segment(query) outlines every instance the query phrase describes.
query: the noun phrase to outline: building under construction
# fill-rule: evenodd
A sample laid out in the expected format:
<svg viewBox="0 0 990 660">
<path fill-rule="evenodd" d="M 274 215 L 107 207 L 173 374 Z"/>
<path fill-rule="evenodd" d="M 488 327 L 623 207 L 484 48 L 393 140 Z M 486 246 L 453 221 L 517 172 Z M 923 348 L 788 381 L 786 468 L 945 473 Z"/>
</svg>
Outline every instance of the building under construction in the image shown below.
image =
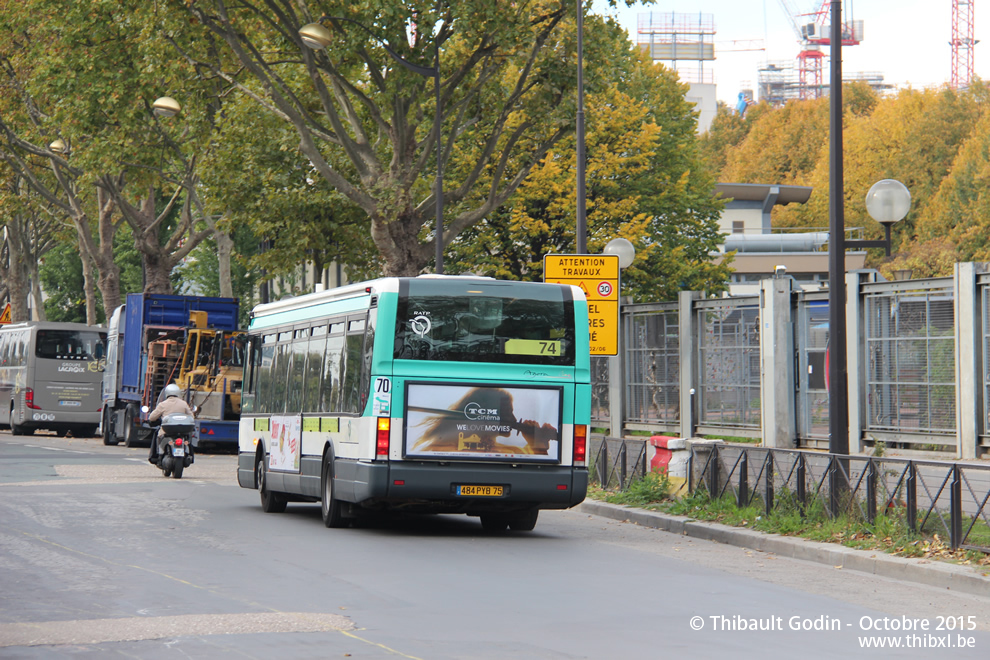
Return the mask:
<svg viewBox="0 0 990 660">
<path fill-rule="evenodd" d="M 689 84 L 690 89 L 685 98 L 694 104 L 699 113 L 699 132 L 706 132 L 717 112 L 717 104 L 712 63 L 715 58 L 714 36 L 716 32 L 713 15 L 700 13 L 649 12 L 638 15 L 637 43 L 642 50 L 648 53 L 653 61 L 663 63 L 677 72 L 681 81 Z"/>
<path fill-rule="evenodd" d="M 829 94 L 829 84 L 817 83 L 813 90 L 809 90 L 807 79 L 802 80 L 800 73 L 793 61 L 776 61 L 766 63 L 758 69 L 758 100 L 773 105 L 781 105 L 790 100 L 824 97 Z M 864 82 L 877 92 L 880 92 L 894 88 L 892 84 L 885 82 L 883 74 L 879 72 L 859 72 L 845 75 L 843 83 Z"/>
</svg>

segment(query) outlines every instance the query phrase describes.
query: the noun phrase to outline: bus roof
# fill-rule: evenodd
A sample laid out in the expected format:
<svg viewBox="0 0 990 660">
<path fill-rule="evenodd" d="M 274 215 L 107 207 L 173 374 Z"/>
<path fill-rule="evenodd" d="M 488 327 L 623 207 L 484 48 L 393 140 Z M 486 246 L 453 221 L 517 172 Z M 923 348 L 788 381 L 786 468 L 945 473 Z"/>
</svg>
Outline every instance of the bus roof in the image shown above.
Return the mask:
<svg viewBox="0 0 990 660">
<path fill-rule="evenodd" d="M 449 275 L 425 274 L 414 278 L 388 277 L 350 284 L 337 288 L 315 292 L 255 306 L 251 313 L 251 329 L 265 328 L 297 320 L 292 312 L 299 312 L 307 318 L 325 313 L 344 313 L 369 308 L 374 296 L 389 292 L 398 292 L 400 281 L 413 279 L 430 280 L 479 280 L 495 282 L 495 278 L 472 275 Z M 576 289 L 575 299 L 584 300 L 584 294 L 576 287 L 571 287 Z"/>
</svg>

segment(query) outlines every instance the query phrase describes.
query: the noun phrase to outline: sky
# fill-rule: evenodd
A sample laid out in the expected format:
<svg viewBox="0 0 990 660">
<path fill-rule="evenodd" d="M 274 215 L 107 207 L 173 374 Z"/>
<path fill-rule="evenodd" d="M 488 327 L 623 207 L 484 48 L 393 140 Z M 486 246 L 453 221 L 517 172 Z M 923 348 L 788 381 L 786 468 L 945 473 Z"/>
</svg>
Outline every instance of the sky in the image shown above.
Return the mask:
<svg viewBox="0 0 990 660">
<path fill-rule="evenodd" d="M 881 72 L 886 82 L 902 87 L 923 88 L 945 84 L 951 79 L 951 0 L 845 0 L 843 20 L 864 20 L 864 38 L 860 46 L 843 46 L 843 72 L 846 76 L 858 72 Z M 716 60 L 707 63 L 714 71 L 718 99 L 733 105 L 741 89 L 756 90 L 760 65 L 767 61 L 795 61 L 799 48 L 792 21 L 784 11 L 781 0 L 695 0 L 691 2 L 658 0 L 652 5 L 637 4 L 630 8 L 610 9 L 606 0 L 593 0 L 596 14 L 613 14 L 636 42 L 639 15 L 649 12 L 711 14 L 714 20 Z M 990 36 L 985 36 L 985 43 L 974 46 L 975 75 L 985 78 L 990 76 Z M 990 35 L 990 15 L 976 10 L 974 18 L 974 37 L 978 40 L 984 35 Z M 731 51 L 733 40 L 762 40 L 765 51 Z M 821 5 L 821 0 L 787 0 L 798 12 L 815 12 Z M 827 84 L 829 76 L 828 60 L 826 56 L 823 77 Z M 813 17 L 800 19 L 801 23 L 813 21 Z M 987 29 L 981 29 L 981 19 L 987 23 Z"/>
</svg>

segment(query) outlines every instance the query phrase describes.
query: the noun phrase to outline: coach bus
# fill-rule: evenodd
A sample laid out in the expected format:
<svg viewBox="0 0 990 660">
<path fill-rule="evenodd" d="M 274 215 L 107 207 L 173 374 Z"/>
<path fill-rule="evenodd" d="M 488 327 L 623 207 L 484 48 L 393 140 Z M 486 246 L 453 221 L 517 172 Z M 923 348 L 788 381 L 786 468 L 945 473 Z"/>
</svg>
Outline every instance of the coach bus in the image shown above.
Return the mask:
<svg viewBox="0 0 990 660">
<path fill-rule="evenodd" d="M 284 512 L 287 502 L 320 502 L 326 527 L 343 527 L 364 510 L 386 510 L 477 515 L 486 530 L 533 530 L 541 509 L 567 509 L 583 501 L 587 490 L 586 450 L 590 410 L 590 370 L 587 302 L 581 289 L 567 285 L 504 281 L 477 277 L 425 275 L 413 278 L 385 278 L 256 306 L 249 328 L 251 346 L 243 386 L 239 440 L 238 485 L 259 490 L 264 512 Z"/>
<path fill-rule="evenodd" d="M 53 430 L 61 437 L 71 432 L 76 437 L 90 437 L 96 434 L 101 414 L 101 385 L 105 363 L 106 333 L 99 328 L 77 323 L 27 322 L 0 326 L 0 426 L 9 427 L 14 435 L 31 435 L 37 429 Z"/>
</svg>

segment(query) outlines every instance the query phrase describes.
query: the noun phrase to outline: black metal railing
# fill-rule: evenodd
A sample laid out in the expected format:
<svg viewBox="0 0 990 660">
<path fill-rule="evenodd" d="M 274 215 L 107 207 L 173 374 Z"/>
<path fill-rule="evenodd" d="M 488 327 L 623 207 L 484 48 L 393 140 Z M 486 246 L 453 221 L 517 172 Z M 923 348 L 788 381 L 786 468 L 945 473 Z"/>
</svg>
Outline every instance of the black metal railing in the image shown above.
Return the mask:
<svg viewBox="0 0 990 660">
<path fill-rule="evenodd" d="M 990 552 L 990 465 L 840 455 L 792 450 L 710 445 L 696 446 L 692 447 L 692 468 L 689 475 L 689 490 L 704 487 L 711 497 L 718 499 L 732 492 L 739 507 L 749 507 L 759 502 L 767 515 L 789 509 L 808 515 L 814 512 L 830 517 L 844 515 L 873 524 L 880 515 L 903 523 L 911 532 L 944 535 L 953 549 L 971 549 Z"/>
<path fill-rule="evenodd" d="M 645 440 L 630 440 L 604 437 L 590 439 L 589 466 L 590 482 L 607 489 L 625 490 L 634 479 L 645 477 L 648 470 L 646 444 Z"/>
</svg>

